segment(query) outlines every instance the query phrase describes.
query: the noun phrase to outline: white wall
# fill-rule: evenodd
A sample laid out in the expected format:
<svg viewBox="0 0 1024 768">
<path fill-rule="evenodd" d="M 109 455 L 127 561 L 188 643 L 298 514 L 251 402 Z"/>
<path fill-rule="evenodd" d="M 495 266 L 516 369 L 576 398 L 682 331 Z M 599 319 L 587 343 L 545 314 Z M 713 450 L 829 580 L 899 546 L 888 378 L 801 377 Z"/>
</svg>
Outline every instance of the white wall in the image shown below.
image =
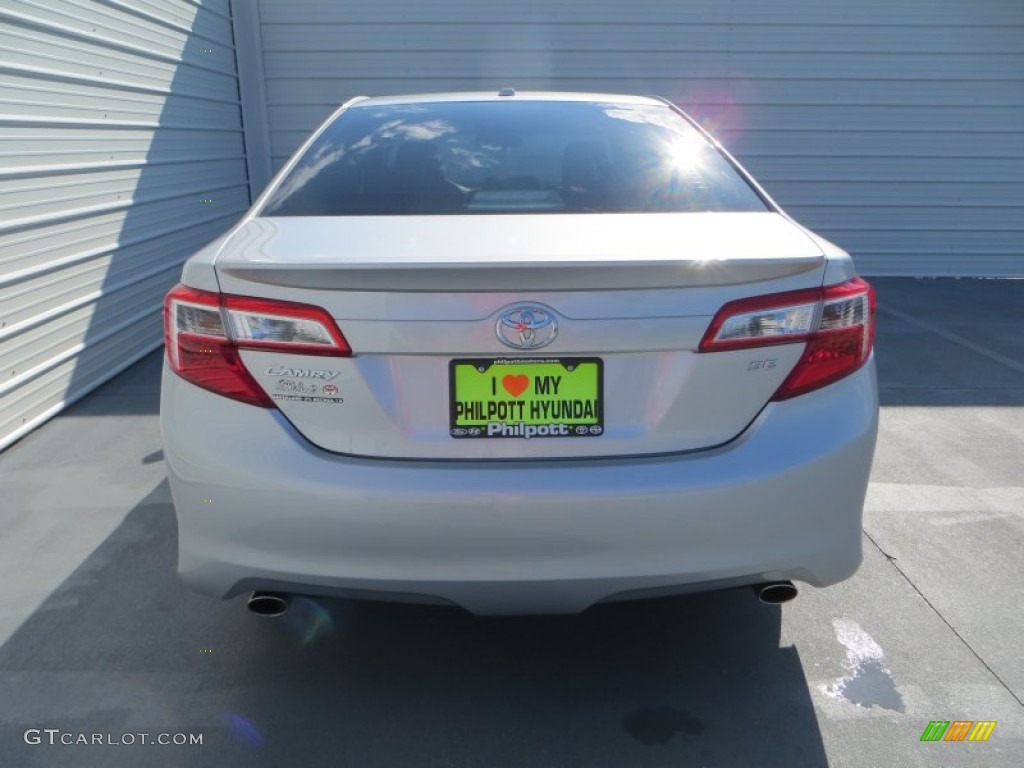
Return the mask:
<svg viewBox="0 0 1024 768">
<path fill-rule="evenodd" d="M 161 343 L 161 298 L 178 277 L 183 259 L 228 228 L 249 203 L 248 187 L 231 19 L 227 0 L 7 0 L 0 7 L 0 449 Z"/>
<path fill-rule="evenodd" d="M 476 0 L 377 0 L 371 4 L 325 0 L 260 0 L 258 9 L 266 108 L 251 119 L 265 122 L 275 169 L 331 110 L 351 96 L 457 89 L 538 88 L 657 93 L 674 99 L 713 131 L 792 214 L 852 252 L 864 273 L 916 275 L 1024 275 L 1024 2 L 1020 0 L 861 0 L 843 3 L 814 0 L 520 0 L 511 4 Z"/>
</svg>

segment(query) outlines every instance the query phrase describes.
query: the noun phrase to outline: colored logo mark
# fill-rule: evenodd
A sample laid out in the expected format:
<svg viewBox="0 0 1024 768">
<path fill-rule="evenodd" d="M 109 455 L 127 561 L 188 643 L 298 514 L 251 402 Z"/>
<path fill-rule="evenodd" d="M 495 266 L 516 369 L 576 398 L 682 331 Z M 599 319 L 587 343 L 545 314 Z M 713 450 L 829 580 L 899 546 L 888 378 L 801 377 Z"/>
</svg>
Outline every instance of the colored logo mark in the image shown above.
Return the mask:
<svg viewBox="0 0 1024 768">
<path fill-rule="evenodd" d="M 987 741 L 995 728 L 997 721 L 931 721 L 925 729 L 920 740 L 933 742 L 938 741 Z"/>
</svg>

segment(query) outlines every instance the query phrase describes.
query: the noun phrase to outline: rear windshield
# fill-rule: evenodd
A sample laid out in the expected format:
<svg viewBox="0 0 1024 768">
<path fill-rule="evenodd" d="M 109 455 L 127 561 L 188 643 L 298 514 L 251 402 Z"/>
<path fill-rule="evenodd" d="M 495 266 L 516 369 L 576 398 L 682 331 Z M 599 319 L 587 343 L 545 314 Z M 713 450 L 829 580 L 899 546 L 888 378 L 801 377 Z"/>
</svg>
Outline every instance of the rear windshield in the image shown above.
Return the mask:
<svg viewBox="0 0 1024 768">
<path fill-rule="evenodd" d="M 767 205 L 733 167 L 690 124 L 667 106 L 509 100 L 354 107 L 343 112 L 312 144 L 260 212 L 267 216 L 327 216 L 393 214 L 470 214 L 474 213 L 764 211 Z"/>
</svg>

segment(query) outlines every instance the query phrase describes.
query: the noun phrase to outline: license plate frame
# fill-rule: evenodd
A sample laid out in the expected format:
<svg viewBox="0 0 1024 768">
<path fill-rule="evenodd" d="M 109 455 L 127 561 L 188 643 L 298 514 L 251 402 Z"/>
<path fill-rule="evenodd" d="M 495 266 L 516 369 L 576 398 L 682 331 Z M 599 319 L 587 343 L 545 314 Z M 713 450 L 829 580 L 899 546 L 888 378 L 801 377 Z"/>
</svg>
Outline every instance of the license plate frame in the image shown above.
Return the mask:
<svg viewBox="0 0 1024 768">
<path fill-rule="evenodd" d="M 602 358 L 590 356 L 507 358 L 457 358 L 449 361 L 449 436 L 454 439 L 482 439 L 595 438 L 604 434 L 604 367 Z M 506 406 L 504 419 L 487 404 L 492 401 L 504 403 L 522 403 Z M 538 392 L 541 381 L 537 376 L 544 376 L 545 392 Z M 525 386 L 516 394 L 524 376 L 527 380 Z M 461 367 L 472 368 L 472 372 L 460 373 Z M 460 379 L 463 391 L 464 400 L 460 400 Z M 550 380 L 555 376 L 563 377 L 557 382 Z M 487 394 L 488 376 L 491 394 Z M 492 424 L 507 425 L 493 428 Z M 532 403 L 539 403 L 535 411 Z M 569 389 L 560 389 L 568 383 Z"/>
</svg>

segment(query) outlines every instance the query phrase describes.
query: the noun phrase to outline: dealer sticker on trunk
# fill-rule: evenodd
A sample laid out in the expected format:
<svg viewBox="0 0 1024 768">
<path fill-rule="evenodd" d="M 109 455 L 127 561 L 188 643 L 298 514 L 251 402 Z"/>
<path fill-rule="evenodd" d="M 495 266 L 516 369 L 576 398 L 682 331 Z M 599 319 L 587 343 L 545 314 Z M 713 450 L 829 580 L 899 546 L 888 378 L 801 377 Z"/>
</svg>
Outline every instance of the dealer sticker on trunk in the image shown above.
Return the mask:
<svg viewBox="0 0 1024 768">
<path fill-rule="evenodd" d="M 454 438 L 596 437 L 604 433 L 602 360 L 595 358 L 548 358 L 542 359 L 500 358 L 451 360 L 449 368 L 450 388 L 450 435 Z"/>
</svg>

